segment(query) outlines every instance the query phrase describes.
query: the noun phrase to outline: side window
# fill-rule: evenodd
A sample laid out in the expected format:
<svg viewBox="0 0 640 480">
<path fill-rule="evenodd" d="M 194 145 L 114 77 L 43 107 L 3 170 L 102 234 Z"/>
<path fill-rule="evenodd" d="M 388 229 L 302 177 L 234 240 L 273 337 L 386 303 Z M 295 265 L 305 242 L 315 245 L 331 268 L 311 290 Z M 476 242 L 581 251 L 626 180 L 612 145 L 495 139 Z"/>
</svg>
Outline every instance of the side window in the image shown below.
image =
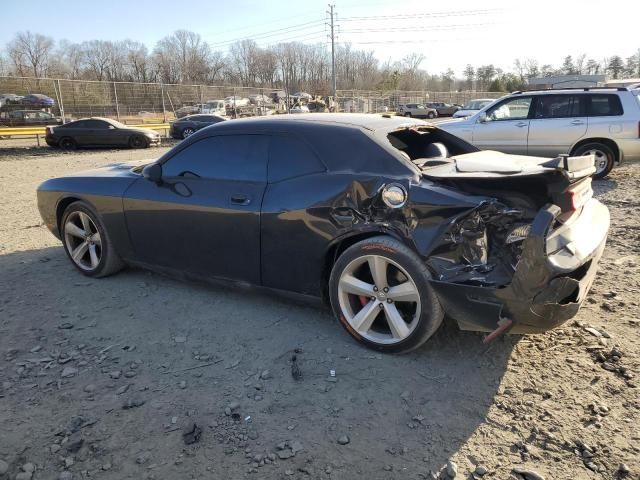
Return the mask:
<svg viewBox="0 0 640 480">
<path fill-rule="evenodd" d="M 109 129 L 110 125 L 109 123 L 103 121 L 97 120 L 88 120 L 84 122 L 84 127 L 82 128 L 101 129 Z"/>
<path fill-rule="evenodd" d="M 584 116 L 583 108 L 581 108 L 582 103 L 580 96 L 574 95 L 542 95 L 537 97 L 537 104 L 534 118 L 538 119 L 553 118 L 563 118 Z"/>
<path fill-rule="evenodd" d="M 518 120 L 527 119 L 528 117 L 532 99 L 531 97 L 516 97 L 507 100 L 495 106 L 487 111 L 487 116 L 491 121 L 512 120 Z"/>
<path fill-rule="evenodd" d="M 261 135 L 230 135 L 204 138 L 188 146 L 176 154 L 163 164 L 163 176 L 174 177 L 189 174 L 204 178 L 214 179 L 264 182 L 266 178 L 268 147 L 268 137 Z"/>
<path fill-rule="evenodd" d="M 273 136 L 270 143 L 268 173 L 268 182 L 273 183 L 286 179 L 308 174 L 322 172 L 326 170 L 324 166 L 307 144 L 298 138 L 287 136 Z"/>
<path fill-rule="evenodd" d="M 588 97 L 588 116 L 618 116 L 623 114 L 623 109 L 619 97 L 614 94 L 590 94 Z"/>
</svg>

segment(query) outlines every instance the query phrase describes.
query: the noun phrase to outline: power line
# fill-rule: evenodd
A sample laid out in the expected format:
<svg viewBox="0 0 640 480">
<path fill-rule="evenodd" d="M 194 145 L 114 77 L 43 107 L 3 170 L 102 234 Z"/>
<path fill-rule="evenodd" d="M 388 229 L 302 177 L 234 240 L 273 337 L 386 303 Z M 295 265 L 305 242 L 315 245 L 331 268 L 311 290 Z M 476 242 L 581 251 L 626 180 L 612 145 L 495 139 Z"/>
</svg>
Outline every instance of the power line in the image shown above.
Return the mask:
<svg viewBox="0 0 640 480">
<path fill-rule="evenodd" d="M 366 28 L 360 28 L 344 30 L 341 30 L 341 33 L 354 33 L 358 34 L 367 33 L 401 32 L 423 32 L 438 31 L 456 29 L 460 29 L 468 27 L 474 28 L 497 24 L 497 22 L 484 22 L 486 23 L 465 24 L 443 25 L 428 25 L 421 27 L 400 27 L 378 28 L 374 28 L 370 29 Z"/>
<path fill-rule="evenodd" d="M 294 41 L 310 41 L 316 39 L 326 38 L 326 32 L 323 30 L 319 30 L 321 31 L 311 32 L 291 37 L 285 38 L 280 38 L 276 40 L 271 41 L 259 42 L 255 42 L 259 45 L 272 45 L 275 43 L 286 43 Z"/>
<path fill-rule="evenodd" d="M 449 11 L 409 14 L 386 15 L 368 16 L 358 16 L 342 17 L 340 21 L 373 21 L 395 19 L 435 18 L 465 16 L 484 15 L 501 12 L 501 9 L 485 9 L 483 10 Z"/>
<path fill-rule="evenodd" d="M 288 27 L 267 31 L 254 35 L 232 39 L 211 44 L 211 48 L 217 48 L 225 46 L 244 40 L 257 40 L 270 37 L 289 34 L 295 32 L 309 29 L 312 26 L 323 24 L 325 20 L 316 20 L 314 21 L 306 22 Z"/>
</svg>

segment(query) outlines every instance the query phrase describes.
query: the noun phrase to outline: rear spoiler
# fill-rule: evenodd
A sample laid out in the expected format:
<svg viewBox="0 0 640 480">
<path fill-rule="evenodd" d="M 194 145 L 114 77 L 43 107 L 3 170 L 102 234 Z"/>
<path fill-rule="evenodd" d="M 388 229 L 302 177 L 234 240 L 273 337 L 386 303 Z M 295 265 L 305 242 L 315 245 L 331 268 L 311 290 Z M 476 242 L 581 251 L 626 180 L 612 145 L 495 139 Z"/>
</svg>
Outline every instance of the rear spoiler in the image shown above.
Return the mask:
<svg viewBox="0 0 640 480">
<path fill-rule="evenodd" d="M 569 179 L 576 179 L 590 176 L 596 171 L 595 164 L 595 158 L 593 154 L 591 154 L 580 156 L 570 156 L 566 154 L 562 154 L 557 157 L 540 164 L 545 167 L 558 169 Z"/>
</svg>

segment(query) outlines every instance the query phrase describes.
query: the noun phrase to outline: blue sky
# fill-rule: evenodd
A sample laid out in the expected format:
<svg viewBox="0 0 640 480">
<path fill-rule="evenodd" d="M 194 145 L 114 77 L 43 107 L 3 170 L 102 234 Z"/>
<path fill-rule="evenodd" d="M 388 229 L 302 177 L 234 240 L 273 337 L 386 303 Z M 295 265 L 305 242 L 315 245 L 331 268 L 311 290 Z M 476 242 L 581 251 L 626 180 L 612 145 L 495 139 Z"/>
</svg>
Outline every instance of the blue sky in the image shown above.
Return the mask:
<svg viewBox="0 0 640 480">
<path fill-rule="evenodd" d="M 411 52 L 423 53 L 426 59 L 422 67 L 436 74 L 451 66 L 459 75 L 467 62 L 476 65 L 490 63 L 511 70 L 514 58 L 537 58 L 542 63 L 560 64 L 565 54 L 576 56 L 581 53 L 600 61 L 611 55 L 631 56 L 640 48 L 636 13 L 622 15 L 623 8 L 609 8 L 599 0 L 564 2 L 546 0 L 524 3 L 505 0 L 447 0 L 335 0 L 338 16 L 338 41 L 353 43 L 354 47 L 373 51 L 380 60 L 399 59 Z M 132 0 L 67 0 L 61 1 L 29 0 L 21 2 L 7 1 L 1 8 L 0 46 L 5 44 L 18 31 L 29 30 L 73 42 L 95 39 L 118 40 L 126 38 L 143 42 L 152 48 L 156 41 L 178 29 L 188 29 L 200 34 L 215 47 L 223 51 L 232 40 L 262 34 L 261 45 L 282 40 L 297 40 L 313 43 L 326 41 L 324 21 L 328 2 L 321 0 L 295 2 L 284 0 L 259 1 L 179 0 L 136 1 Z"/>
</svg>

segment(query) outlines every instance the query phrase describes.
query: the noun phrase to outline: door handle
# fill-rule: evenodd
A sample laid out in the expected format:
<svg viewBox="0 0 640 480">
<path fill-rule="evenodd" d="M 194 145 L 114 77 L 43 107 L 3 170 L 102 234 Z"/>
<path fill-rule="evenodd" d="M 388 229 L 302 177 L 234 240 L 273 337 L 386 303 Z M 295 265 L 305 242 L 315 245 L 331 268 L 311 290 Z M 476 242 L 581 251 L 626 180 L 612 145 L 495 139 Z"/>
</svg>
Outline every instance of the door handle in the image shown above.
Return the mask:
<svg viewBox="0 0 640 480">
<path fill-rule="evenodd" d="M 232 204 L 241 205 L 248 205 L 252 202 L 249 196 L 242 194 L 235 194 L 231 196 L 230 200 Z"/>
<path fill-rule="evenodd" d="M 571 123 L 571 125 L 584 125 L 584 121 L 580 120 L 573 120 Z"/>
<path fill-rule="evenodd" d="M 519 128 L 520 128 L 524 127 L 528 125 L 527 122 L 519 122 L 514 125 Z"/>
</svg>

